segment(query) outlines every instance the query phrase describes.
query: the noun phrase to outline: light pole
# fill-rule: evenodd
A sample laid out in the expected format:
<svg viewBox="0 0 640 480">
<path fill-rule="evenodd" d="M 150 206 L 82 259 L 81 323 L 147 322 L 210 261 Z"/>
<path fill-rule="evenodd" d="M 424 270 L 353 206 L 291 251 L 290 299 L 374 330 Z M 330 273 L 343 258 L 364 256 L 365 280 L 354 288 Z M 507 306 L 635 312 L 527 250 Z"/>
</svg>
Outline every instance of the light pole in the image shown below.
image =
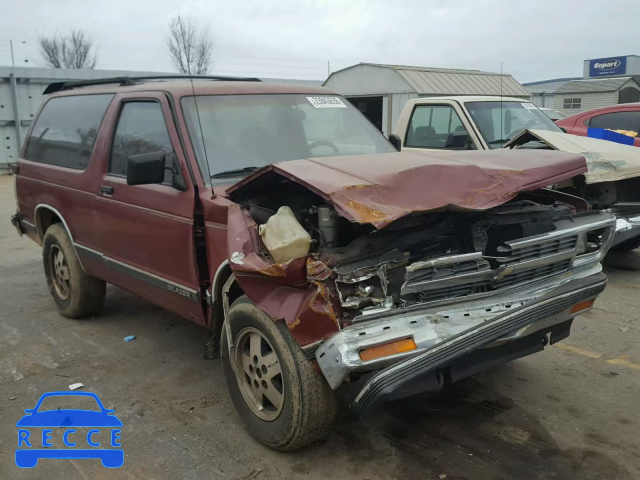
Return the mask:
<svg viewBox="0 0 640 480">
<path fill-rule="evenodd" d="M 11 60 L 12 67 L 15 67 L 15 57 L 14 53 L 13 40 L 11 39 L 9 39 L 10 48 Z M 26 44 L 26 41 L 21 41 L 22 44 Z M 28 62 L 27 58 L 26 60 L 25 58 L 25 63 Z"/>
</svg>

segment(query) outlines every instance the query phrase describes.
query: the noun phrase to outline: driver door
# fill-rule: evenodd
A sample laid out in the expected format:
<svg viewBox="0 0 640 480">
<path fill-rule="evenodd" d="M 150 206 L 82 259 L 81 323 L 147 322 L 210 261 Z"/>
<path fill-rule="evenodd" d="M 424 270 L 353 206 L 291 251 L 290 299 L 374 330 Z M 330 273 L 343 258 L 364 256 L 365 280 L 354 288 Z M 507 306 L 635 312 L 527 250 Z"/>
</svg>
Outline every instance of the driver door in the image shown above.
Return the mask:
<svg viewBox="0 0 640 480">
<path fill-rule="evenodd" d="M 145 93 L 142 99 L 139 94 L 120 95 L 111 112 L 111 142 L 107 149 L 102 179 L 96 198 L 95 227 L 102 259 L 106 268 L 103 276 L 107 281 L 141 296 L 154 303 L 200 323 L 204 323 L 204 315 L 199 293 L 199 283 L 194 252 L 194 192 L 167 98 L 162 93 Z M 168 169 L 163 183 L 148 185 L 127 185 L 127 159 L 130 155 L 164 151 L 169 159 L 175 157 L 176 173 L 185 179 L 186 189 L 182 191 L 171 186 L 172 172 Z"/>
</svg>

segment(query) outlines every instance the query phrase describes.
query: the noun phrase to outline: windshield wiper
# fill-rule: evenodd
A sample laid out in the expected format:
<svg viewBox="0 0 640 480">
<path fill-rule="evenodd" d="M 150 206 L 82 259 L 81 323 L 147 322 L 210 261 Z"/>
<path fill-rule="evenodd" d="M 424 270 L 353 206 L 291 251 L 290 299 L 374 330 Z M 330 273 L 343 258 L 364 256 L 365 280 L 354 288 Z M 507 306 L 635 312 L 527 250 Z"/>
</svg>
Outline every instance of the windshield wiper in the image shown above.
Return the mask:
<svg viewBox="0 0 640 480">
<path fill-rule="evenodd" d="M 218 178 L 230 176 L 236 176 L 244 174 L 253 172 L 257 170 L 262 167 L 252 166 L 237 169 L 233 169 L 220 172 L 211 175 L 211 178 Z"/>
</svg>

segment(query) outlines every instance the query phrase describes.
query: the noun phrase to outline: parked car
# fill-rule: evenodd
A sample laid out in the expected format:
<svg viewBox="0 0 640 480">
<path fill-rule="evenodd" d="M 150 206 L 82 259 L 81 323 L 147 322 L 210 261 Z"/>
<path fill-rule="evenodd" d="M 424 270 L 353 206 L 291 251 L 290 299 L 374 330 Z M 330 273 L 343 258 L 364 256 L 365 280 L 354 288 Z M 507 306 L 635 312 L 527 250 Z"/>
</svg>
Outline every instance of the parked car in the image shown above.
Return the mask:
<svg viewBox="0 0 640 480">
<path fill-rule="evenodd" d="M 640 131 L 640 103 L 627 103 L 594 109 L 567 117 L 557 122 L 559 126 L 565 128 L 568 133 L 581 136 L 587 136 L 587 132 L 588 128 L 602 128 L 616 131 L 635 132 L 637 135 Z M 634 139 L 634 146 L 640 147 L 640 135 Z"/>
<path fill-rule="evenodd" d="M 360 415 L 378 399 L 398 397 L 420 390 L 434 390 L 496 364 L 535 352 L 568 336 L 574 317 L 589 310 L 607 282 L 599 264 L 610 245 L 616 218 L 608 212 L 588 212 L 583 200 L 542 188 L 586 171 L 584 156 L 559 152 L 537 151 L 460 152 L 453 157 L 398 152 L 365 117 L 340 96 L 324 88 L 252 82 L 197 79 L 161 80 L 123 78 L 99 81 L 54 84 L 29 133 L 20 158 L 16 183 L 18 210 L 12 220 L 17 229 L 42 245 L 44 270 L 51 294 L 62 315 L 75 318 L 97 314 L 103 302 L 107 281 L 212 330 L 209 345 L 219 346 L 228 391 L 250 434 L 273 449 L 290 450 L 312 442 L 327 432 L 337 413 L 336 389 L 354 392 L 352 408 Z"/>
<path fill-rule="evenodd" d="M 549 108 L 543 107 L 539 107 L 539 110 L 546 114 L 550 119 L 557 123 L 560 120 L 567 117 L 567 115 L 557 110 L 556 110 Z"/>
<path fill-rule="evenodd" d="M 613 245 L 619 250 L 631 250 L 640 246 L 640 149 L 593 138 L 582 138 L 566 134 L 553 121 L 532 103 L 513 97 L 481 96 L 457 96 L 453 97 L 425 97 L 409 100 L 403 108 L 397 123 L 394 140 L 397 146 L 403 150 L 420 151 L 492 150 L 505 148 L 550 149 L 585 155 L 589 172 L 557 185 L 560 190 L 586 199 L 592 209 L 609 209 L 618 215 L 618 227 Z"/>
</svg>

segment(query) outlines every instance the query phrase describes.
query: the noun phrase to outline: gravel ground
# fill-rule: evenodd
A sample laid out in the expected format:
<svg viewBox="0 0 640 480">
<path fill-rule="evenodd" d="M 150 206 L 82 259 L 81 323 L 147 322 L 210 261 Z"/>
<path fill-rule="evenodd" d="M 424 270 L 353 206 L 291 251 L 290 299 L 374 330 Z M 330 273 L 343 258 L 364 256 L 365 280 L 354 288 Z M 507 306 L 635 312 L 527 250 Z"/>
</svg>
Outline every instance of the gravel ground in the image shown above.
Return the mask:
<svg viewBox="0 0 640 480">
<path fill-rule="evenodd" d="M 116 288 L 110 286 L 103 314 L 93 319 L 74 321 L 59 316 L 47 291 L 38 247 L 26 238 L 19 238 L 7 220 L 15 208 L 12 177 L 0 177 L 0 420 L 0 479 L 94 479 L 111 478 L 148 479 L 260 479 L 392 479 L 640 479 L 640 402 L 640 339 L 637 283 L 640 279 L 640 251 L 608 258 L 605 268 L 611 282 L 593 310 L 577 319 L 570 338 L 539 353 L 467 379 L 438 394 L 420 396 L 385 405 L 358 423 L 345 415 L 328 438 L 301 451 L 283 454 L 265 448 L 247 436 L 226 393 L 219 361 L 204 361 L 202 353 L 207 336 L 205 330 Z M 34 470 L 18 469 L 13 461 L 17 440 L 16 420 L 46 391 L 65 390 L 74 382 L 83 382 L 86 390 L 96 392 L 108 408 L 112 406 L 123 423 L 124 466 L 118 470 L 104 469 L 98 460 L 42 460 Z M 131 343 L 122 341 L 128 334 L 137 336 Z"/>
</svg>

